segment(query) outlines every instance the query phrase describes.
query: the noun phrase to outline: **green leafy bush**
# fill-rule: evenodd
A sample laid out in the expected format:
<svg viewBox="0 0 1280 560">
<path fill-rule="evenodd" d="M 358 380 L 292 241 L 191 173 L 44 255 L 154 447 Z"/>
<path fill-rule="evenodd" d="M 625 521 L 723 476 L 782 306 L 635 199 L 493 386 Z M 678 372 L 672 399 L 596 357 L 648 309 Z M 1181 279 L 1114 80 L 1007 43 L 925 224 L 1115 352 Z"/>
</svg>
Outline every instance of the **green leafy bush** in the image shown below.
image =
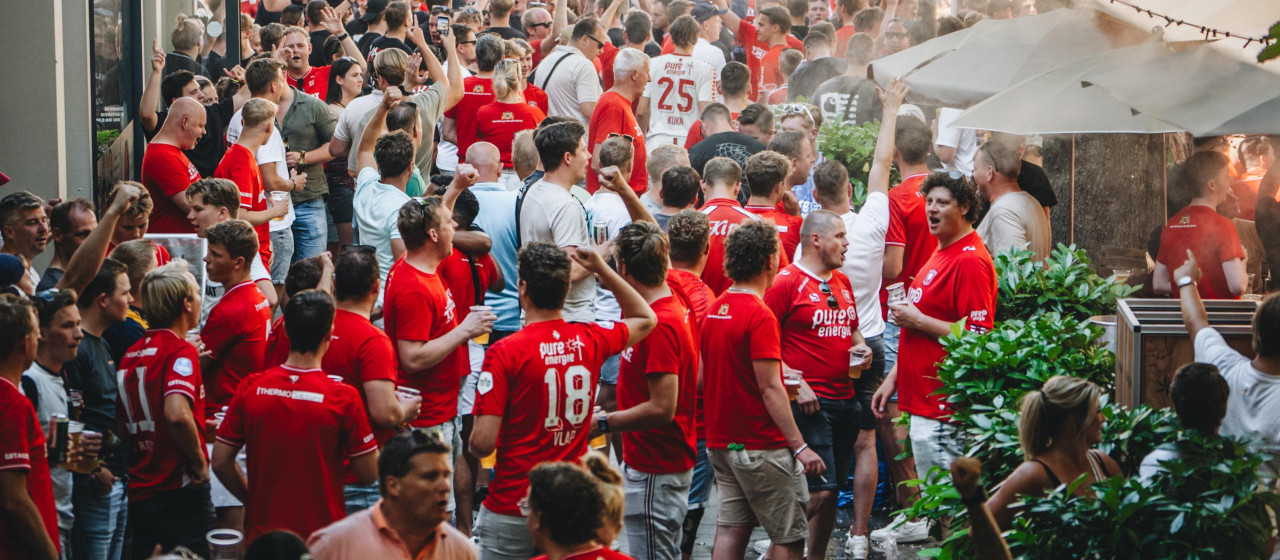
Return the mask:
<svg viewBox="0 0 1280 560">
<path fill-rule="evenodd" d="M 858 125 L 845 123 L 839 118 L 822 123 L 817 140 L 819 151 L 825 159 L 839 162 L 845 166 L 852 184 L 852 206 L 859 209 L 865 201 L 867 194 L 867 183 L 880 126 L 880 121 L 871 121 Z M 890 186 L 895 184 L 901 180 L 896 168 L 891 168 Z"/>
<path fill-rule="evenodd" d="M 1115 277 L 1101 278 L 1090 267 L 1090 261 L 1083 250 L 1075 247 L 1059 244 L 1042 264 L 1032 260 L 1033 252 L 1020 249 L 1013 249 L 993 256 L 997 272 L 998 288 L 996 320 L 1027 319 L 1046 312 L 1056 312 L 1082 321 L 1096 315 L 1115 314 L 1117 300 L 1128 297 L 1139 289 L 1113 281 Z"/>
</svg>

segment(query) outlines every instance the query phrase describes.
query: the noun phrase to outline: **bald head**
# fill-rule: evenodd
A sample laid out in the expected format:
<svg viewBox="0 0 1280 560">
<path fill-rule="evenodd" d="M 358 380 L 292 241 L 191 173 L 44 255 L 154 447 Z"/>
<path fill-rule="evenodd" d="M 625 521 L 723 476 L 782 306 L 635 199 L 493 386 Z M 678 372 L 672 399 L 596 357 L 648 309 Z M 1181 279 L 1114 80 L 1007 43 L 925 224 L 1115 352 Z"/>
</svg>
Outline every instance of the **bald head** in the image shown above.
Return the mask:
<svg viewBox="0 0 1280 560">
<path fill-rule="evenodd" d="M 494 145 L 487 142 L 476 142 L 469 147 L 465 155 L 467 163 L 475 167 L 479 175 L 478 182 L 496 182 L 500 176 L 502 168 L 499 149 Z"/>
<path fill-rule="evenodd" d="M 802 240 L 806 240 L 812 235 L 817 234 L 825 237 L 842 228 L 844 224 L 840 216 L 831 211 L 823 210 L 817 210 L 809 213 L 805 218 L 802 225 L 800 235 Z"/>
<path fill-rule="evenodd" d="M 161 130 L 165 140 L 174 144 L 185 150 L 193 148 L 200 137 L 205 133 L 206 115 L 205 108 L 196 100 L 185 97 L 181 97 L 174 100 L 170 107 L 168 116 Z"/>
</svg>

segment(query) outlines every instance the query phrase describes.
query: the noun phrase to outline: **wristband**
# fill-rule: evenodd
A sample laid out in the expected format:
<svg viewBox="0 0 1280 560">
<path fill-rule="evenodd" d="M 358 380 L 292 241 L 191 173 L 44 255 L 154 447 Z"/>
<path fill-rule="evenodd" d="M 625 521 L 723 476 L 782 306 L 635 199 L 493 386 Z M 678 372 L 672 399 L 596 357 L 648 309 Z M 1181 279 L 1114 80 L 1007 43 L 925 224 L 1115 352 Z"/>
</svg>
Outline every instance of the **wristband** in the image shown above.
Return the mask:
<svg viewBox="0 0 1280 560">
<path fill-rule="evenodd" d="M 975 507 L 986 503 L 987 499 L 987 495 L 985 489 L 979 488 L 977 493 L 970 497 L 961 499 L 961 503 L 967 507 Z"/>
<path fill-rule="evenodd" d="M 1179 289 L 1194 284 L 1194 279 L 1190 276 L 1182 276 L 1177 281 L 1177 285 Z"/>
<path fill-rule="evenodd" d="M 597 424 L 598 428 L 601 433 L 609 433 L 609 427 L 606 414 L 601 414 L 597 420 Z"/>
<path fill-rule="evenodd" d="M 802 446 L 793 453 L 793 458 L 798 458 L 799 454 L 801 453 L 809 447 L 808 444 L 803 444 Z"/>
<path fill-rule="evenodd" d="M 349 33 L 345 32 L 340 35 L 336 36 L 341 42 L 349 37 Z"/>
</svg>

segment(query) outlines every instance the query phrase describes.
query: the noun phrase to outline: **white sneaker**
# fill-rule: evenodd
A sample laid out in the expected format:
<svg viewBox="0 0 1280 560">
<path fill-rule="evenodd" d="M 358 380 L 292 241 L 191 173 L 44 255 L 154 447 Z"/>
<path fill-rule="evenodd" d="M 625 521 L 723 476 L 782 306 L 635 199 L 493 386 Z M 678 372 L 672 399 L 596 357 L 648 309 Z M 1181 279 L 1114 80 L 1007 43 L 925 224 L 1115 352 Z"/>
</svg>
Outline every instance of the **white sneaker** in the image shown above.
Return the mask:
<svg viewBox="0 0 1280 560">
<path fill-rule="evenodd" d="M 751 549 L 758 554 L 762 556 L 766 554 L 771 545 L 771 541 L 767 539 L 751 542 Z"/>
<path fill-rule="evenodd" d="M 866 560 L 869 549 L 869 542 L 867 536 L 861 536 L 849 535 L 845 545 L 845 553 L 853 560 Z"/>
<path fill-rule="evenodd" d="M 900 514 L 885 527 L 871 532 L 870 539 L 874 541 L 881 541 L 892 535 L 898 543 L 923 541 L 929 539 L 929 525 L 928 520 L 911 521 L 906 519 L 905 515 Z"/>
</svg>

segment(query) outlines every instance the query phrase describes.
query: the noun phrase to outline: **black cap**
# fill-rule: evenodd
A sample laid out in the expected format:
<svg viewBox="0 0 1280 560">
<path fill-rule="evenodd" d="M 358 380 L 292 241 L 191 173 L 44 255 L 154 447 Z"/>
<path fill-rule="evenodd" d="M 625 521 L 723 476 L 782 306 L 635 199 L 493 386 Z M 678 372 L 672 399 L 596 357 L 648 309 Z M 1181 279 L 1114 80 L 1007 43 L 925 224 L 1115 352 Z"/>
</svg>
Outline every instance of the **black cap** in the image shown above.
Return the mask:
<svg viewBox="0 0 1280 560">
<path fill-rule="evenodd" d="M 714 17 L 727 13 L 728 9 L 718 9 L 715 5 L 708 2 L 698 2 L 692 9 L 690 14 L 699 24 L 707 21 Z"/>
<path fill-rule="evenodd" d="M 365 10 L 360 19 L 366 23 L 372 23 L 386 8 L 388 4 L 388 0 L 368 0 Z"/>
</svg>

